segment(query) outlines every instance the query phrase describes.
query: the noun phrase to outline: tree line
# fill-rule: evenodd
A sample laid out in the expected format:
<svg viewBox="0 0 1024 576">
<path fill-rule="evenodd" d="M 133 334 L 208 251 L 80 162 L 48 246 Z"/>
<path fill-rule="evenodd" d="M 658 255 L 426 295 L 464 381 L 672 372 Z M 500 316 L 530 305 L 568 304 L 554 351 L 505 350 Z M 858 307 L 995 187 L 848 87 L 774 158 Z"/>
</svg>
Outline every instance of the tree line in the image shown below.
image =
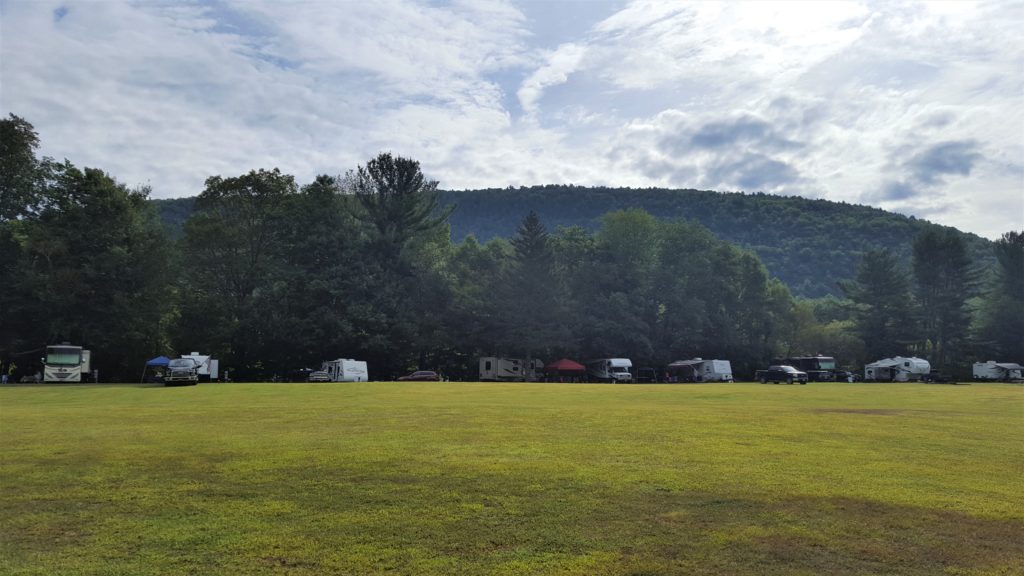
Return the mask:
<svg viewBox="0 0 1024 576">
<path fill-rule="evenodd" d="M 606 212 L 595 230 L 574 226 L 549 229 L 534 211 L 524 215 L 510 238 L 452 240 L 450 217 L 457 207 L 441 203 L 437 183 L 424 176 L 417 161 L 385 153 L 339 176 L 323 175 L 304 185 L 276 169 L 209 178 L 178 238 L 172 238 L 147 199 L 150 190 L 125 186 L 103 171 L 38 157 L 38 137 L 30 123 L 14 115 L 0 122 L 0 269 L 5 287 L 0 293 L 0 361 L 29 370 L 46 344 L 67 341 L 89 347 L 104 379 L 133 380 L 147 357 L 197 350 L 215 355 L 237 378 L 264 378 L 341 356 L 367 360 L 374 379 L 388 379 L 415 369 L 436 369 L 455 379 L 475 379 L 478 356 L 558 358 L 630 357 L 636 365 L 662 366 L 673 360 L 697 356 L 729 359 L 741 377 L 775 357 L 822 352 L 849 366 L 891 355 L 916 353 L 954 371 L 972 357 L 1023 358 L 1024 310 L 1021 287 L 1024 250 L 1022 235 L 1013 231 L 995 243 L 995 270 L 974 270 L 962 235 L 936 228 L 920 234 L 913 246 L 913 269 L 907 271 L 889 250 L 868 252 L 854 279 L 842 284 L 843 298 L 801 299 L 768 273 L 756 254 L 722 241 L 701 225 L 684 220 L 660 220 L 641 209 Z"/>
</svg>

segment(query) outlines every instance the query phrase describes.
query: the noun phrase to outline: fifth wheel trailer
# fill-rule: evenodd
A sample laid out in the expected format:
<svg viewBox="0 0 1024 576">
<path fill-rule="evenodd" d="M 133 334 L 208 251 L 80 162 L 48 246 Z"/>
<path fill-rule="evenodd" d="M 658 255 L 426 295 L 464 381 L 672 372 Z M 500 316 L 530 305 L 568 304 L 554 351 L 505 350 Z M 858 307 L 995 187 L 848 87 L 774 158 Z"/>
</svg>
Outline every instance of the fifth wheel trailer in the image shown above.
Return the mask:
<svg viewBox="0 0 1024 576">
<path fill-rule="evenodd" d="M 893 358 L 887 358 L 865 365 L 864 370 L 865 381 L 902 382 L 927 380 L 930 373 L 931 367 L 927 360 L 915 357 L 906 358 L 897 356 Z"/>
<path fill-rule="evenodd" d="M 1024 378 L 1024 368 L 1020 364 L 1004 362 L 991 361 L 974 363 L 972 373 L 974 380 L 983 381 L 1001 381 L 1005 382 L 1020 381 Z"/>
</svg>

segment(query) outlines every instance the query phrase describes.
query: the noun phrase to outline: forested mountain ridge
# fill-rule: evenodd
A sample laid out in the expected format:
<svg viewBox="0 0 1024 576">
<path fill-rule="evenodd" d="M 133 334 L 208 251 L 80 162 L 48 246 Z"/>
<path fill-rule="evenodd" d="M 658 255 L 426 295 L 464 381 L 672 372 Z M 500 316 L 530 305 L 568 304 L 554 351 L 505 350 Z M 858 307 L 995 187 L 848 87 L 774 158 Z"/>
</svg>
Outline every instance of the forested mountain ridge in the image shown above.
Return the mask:
<svg viewBox="0 0 1024 576">
<path fill-rule="evenodd" d="M 640 208 L 660 219 L 684 219 L 699 223 L 721 239 L 755 251 L 770 273 L 785 282 L 796 295 L 811 297 L 842 294 L 836 281 L 852 278 L 864 252 L 887 248 L 909 264 L 913 239 L 925 229 L 940 227 L 930 222 L 861 205 L 757 193 L 720 193 L 715 191 L 589 187 L 566 185 L 551 185 L 530 187 L 439 192 L 439 205 L 455 204 L 457 208 L 449 219 L 453 240 L 460 241 L 470 233 L 482 242 L 495 237 L 510 238 L 525 215 L 533 210 L 549 229 L 579 225 L 591 231 L 598 228 L 602 214 L 629 208 Z M 194 198 L 153 200 L 163 220 L 176 235 L 194 207 Z M 973 234 L 963 233 L 975 262 L 984 264 L 992 262 L 991 242 Z"/>
</svg>

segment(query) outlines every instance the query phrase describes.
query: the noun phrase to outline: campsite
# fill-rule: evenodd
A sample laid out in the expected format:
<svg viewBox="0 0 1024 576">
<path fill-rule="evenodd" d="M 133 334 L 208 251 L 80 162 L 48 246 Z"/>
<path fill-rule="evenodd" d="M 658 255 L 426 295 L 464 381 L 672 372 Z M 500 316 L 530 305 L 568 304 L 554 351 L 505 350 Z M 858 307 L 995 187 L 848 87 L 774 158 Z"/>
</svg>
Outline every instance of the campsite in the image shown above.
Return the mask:
<svg viewBox="0 0 1024 576">
<path fill-rule="evenodd" d="M 1024 576 L 1024 184 L 1022 0 L 797 2 L 773 0 L 188 0 L 0 0 L 0 576 L 834 576 Z"/>
</svg>

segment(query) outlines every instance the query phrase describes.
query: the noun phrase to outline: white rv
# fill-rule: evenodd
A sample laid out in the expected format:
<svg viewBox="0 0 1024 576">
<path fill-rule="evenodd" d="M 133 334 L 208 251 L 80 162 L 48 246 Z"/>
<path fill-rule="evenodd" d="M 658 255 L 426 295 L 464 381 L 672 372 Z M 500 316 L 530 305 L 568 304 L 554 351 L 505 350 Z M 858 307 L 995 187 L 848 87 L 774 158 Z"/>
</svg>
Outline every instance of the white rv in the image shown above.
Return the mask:
<svg viewBox="0 0 1024 576">
<path fill-rule="evenodd" d="M 632 364 L 630 359 L 618 358 L 603 359 L 591 360 L 586 363 L 587 373 L 590 379 L 594 381 L 601 382 L 628 383 L 633 381 L 633 376 L 630 370 Z"/>
<path fill-rule="evenodd" d="M 897 382 L 920 381 L 926 380 L 929 375 L 931 367 L 928 361 L 920 358 L 912 357 L 906 358 L 897 356 L 893 358 L 887 358 L 864 366 L 864 377 L 866 381 L 886 381 Z"/>
<path fill-rule="evenodd" d="M 213 358 L 209 355 L 203 355 L 198 352 L 191 352 L 190 354 L 180 356 L 185 359 L 191 359 L 195 362 L 196 370 L 199 380 L 208 380 L 210 381 L 219 379 L 219 360 Z"/>
<path fill-rule="evenodd" d="M 46 355 L 43 359 L 43 382 L 82 382 L 88 379 L 91 371 L 91 356 L 90 351 L 79 346 L 75 346 L 66 342 L 61 344 L 46 346 Z"/>
<path fill-rule="evenodd" d="M 973 364 L 973 376 L 974 380 L 983 381 L 1002 381 L 1007 382 L 1024 380 L 1024 368 L 1020 364 L 1012 363 L 1001 363 L 991 360 L 986 362 L 978 362 Z"/>
<path fill-rule="evenodd" d="M 368 367 L 366 361 L 357 361 L 353 359 L 347 359 L 339 358 L 339 359 L 323 362 L 321 370 L 327 373 L 331 382 L 364 382 L 368 381 Z"/>
<path fill-rule="evenodd" d="M 522 359 L 494 357 L 480 357 L 479 362 L 480 381 L 538 381 L 545 365 L 541 360 L 535 359 L 528 362 Z"/>
<path fill-rule="evenodd" d="M 698 357 L 690 360 L 675 361 L 667 366 L 670 380 L 676 382 L 733 382 L 733 377 L 730 360 L 706 360 Z"/>
</svg>

